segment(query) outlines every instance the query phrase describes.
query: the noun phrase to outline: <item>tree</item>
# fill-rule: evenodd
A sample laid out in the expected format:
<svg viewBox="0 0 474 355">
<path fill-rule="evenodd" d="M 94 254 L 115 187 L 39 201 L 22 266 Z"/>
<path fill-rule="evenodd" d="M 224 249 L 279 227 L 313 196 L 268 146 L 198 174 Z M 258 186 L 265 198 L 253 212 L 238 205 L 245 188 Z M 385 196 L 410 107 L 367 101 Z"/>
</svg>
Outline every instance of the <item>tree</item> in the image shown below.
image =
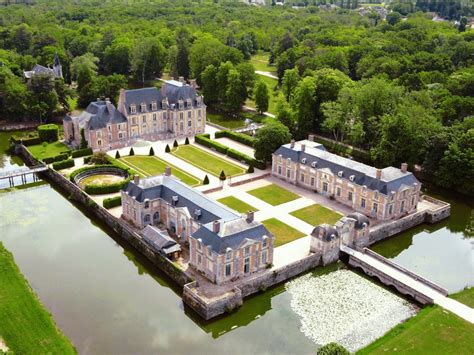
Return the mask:
<svg viewBox="0 0 474 355">
<path fill-rule="evenodd" d="M 46 74 L 39 74 L 32 77 L 28 85 L 29 93 L 29 103 L 31 111 L 39 117 L 39 121 L 41 122 L 45 119 L 52 117 L 53 113 L 57 110 L 59 101 L 58 96 L 55 90 L 55 83 L 52 77 Z"/>
<path fill-rule="evenodd" d="M 228 84 L 227 88 L 225 92 L 225 103 L 224 101 L 226 111 L 234 115 L 239 113 L 242 107 L 245 102 L 246 96 L 246 92 L 245 87 L 241 79 L 238 71 L 234 69 L 231 69 L 228 74 Z"/>
<path fill-rule="evenodd" d="M 185 143 L 183 144 L 188 145 L 190 144 L 188 136 L 187 138 L 186 136 Z"/>
<path fill-rule="evenodd" d="M 209 183 L 209 179 L 207 174 L 206 174 L 204 179 L 203 180 L 203 185 L 208 185 Z"/>
<path fill-rule="evenodd" d="M 81 140 L 80 143 L 80 149 L 84 149 L 88 147 L 88 143 L 85 137 L 85 132 L 84 128 L 81 128 L 80 131 Z"/>
<path fill-rule="evenodd" d="M 314 77 L 306 77 L 302 80 L 301 80 L 295 90 L 294 97 L 291 103 L 291 105 L 295 114 L 297 122 L 297 137 L 304 137 L 315 127 L 314 123 L 316 100 L 315 94 L 316 90 L 316 83 Z"/>
<path fill-rule="evenodd" d="M 155 155 L 153 147 L 150 147 L 149 154 L 149 156 L 154 156 Z"/>
<path fill-rule="evenodd" d="M 115 156 L 116 159 L 120 159 L 120 157 L 121 157 L 119 152 L 117 149 Z"/>
<path fill-rule="evenodd" d="M 105 49 L 104 58 L 105 69 L 108 74 L 120 74 L 127 75 L 130 73 L 131 65 L 131 60 L 133 45 L 131 41 L 127 38 L 121 38 L 113 41 L 113 43 Z"/>
<path fill-rule="evenodd" d="M 393 26 L 397 24 L 397 23 L 401 21 L 401 14 L 395 11 L 391 12 L 392 13 L 387 14 L 386 19 L 389 24 Z"/>
<path fill-rule="evenodd" d="M 137 80 L 140 80 L 144 86 L 145 80 L 150 80 L 161 76 L 167 61 L 167 51 L 159 39 L 151 37 L 138 40 L 134 48 L 131 61 L 133 74 Z"/>
<path fill-rule="evenodd" d="M 254 168 L 252 164 L 250 164 L 247 170 L 247 173 L 254 173 Z"/>
<path fill-rule="evenodd" d="M 267 161 L 271 161 L 272 155 L 274 151 L 280 147 L 280 146 L 289 142 L 291 138 L 291 135 L 287 127 L 282 124 L 278 122 L 271 122 L 266 125 L 258 130 L 256 136 L 254 148 L 255 148 L 255 158 L 258 160 Z"/>
<path fill-rule="evenodd" d="M 277 112 L 276 116 L 277 120 L 287 127 L 293 136 L 296 132 L 296 124 L 293 111 L 287 101 L 281 97 L 280 98 L 277 105 Z"/>
<path fill-rule="evenodd" d="M 168 153 L 172 152 L 171 151 L 170 146 L 167 144 L 165 148 L 165 152 Z"/>
<path fill-rule="evenodd" d="M 71 64 L 71 72 L 73 79 L 77 81 L 79 91 L 87 84 L 91 82 L 93 78 L 97 75 L 97 71 L 98 69 L 97 65 L 99 62 L 99 58 L 95 57 L 92 53 L 87 53 L 74 59 Z"/>
<path fill-rule="evenodd" d="M 134 156 L 135 155 L 133 147 L 131 147 L 129 152 L 129 156 Z"/>
<path fill-rule="evenodd" d="M 329 343 L 325 345 L 318 349 L 317 354 L 318 355 L 350 355 L 350 352 L 341 345 L 338 344 L 333 342 L 334 343 Z"/>
<path fill-rule="evenodd" d="M 176 45 L 177 49 L 176 58 L 176 71 L 178 76 L 182 76 L 186 79 L 190 77 L 189 53 L 190 44 L 186 37 L 181 36 L 177 38 Z"/>
<path fill-rule="evenodd" d="M 287 103 L 288 101 L 289 103 L 293 96 L 294 91 L 300 79 L 298 71 L 295 67 L 294 69 L 289 69 L 285 70 L 282 80 L 281 90 L 285 96 Z"/>
<path fill-rule="evenodd" d="M 206 69 L 202 72 L 201 79 L 201 83 L 202 91 L 206 104 L 211 105 L 218 101 L 219 90 L 216 84 L 216 79 L 218 70 L 215 66 L 211 64 L 205 68 Z"/>
<path fill-rule="evenodd" d="M 257 111 L 261 114 L 262 114 L 268 110 L 269 104 L 269 97 L 268 88 L 266 84 L 261 80 L 259 80 L 256 85 L 255 88 L 255 100 Z"/>
<path fill-rule="evenodd" d="M 179 146 L 177 140 L 174 140 L 173 145 L 174 148 L 177 148 Z"/>
<path fill-rule="evenodd" d="M 223 169 L 220 174 L 219 179 L 222 181 L 226 180 L 226 178 L 227 178 L 225 173 Z"/>
</svg>

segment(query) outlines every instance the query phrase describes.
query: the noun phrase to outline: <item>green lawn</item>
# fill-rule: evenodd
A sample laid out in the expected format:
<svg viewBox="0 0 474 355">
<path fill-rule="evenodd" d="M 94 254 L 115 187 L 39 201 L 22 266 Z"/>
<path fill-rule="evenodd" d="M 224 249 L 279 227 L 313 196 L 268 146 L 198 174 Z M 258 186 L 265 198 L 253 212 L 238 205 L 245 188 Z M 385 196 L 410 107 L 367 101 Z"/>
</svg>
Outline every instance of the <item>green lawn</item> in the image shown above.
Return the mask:
<svg viewBox="0 0 474 355">
<path fill-rule="evenodd" d="M 275 114 L 276 114 L 277 110 L 278 98 L 280 91 L 278 87 L 277 88 L 278 82 L 278 80 L 265 76 L 261 75 L 257 75 L 257 79 L 262 80 L 267 85 L 270 98 L 268 112 Z M 256 107 L 255 102 L 253 99 L 249 99 L 245 102 L 247 106 L 255 108 Z"/>
<path fill-rule="evenodd" d="M 250 60 L 250 63 L 254 66 L 255 70 L 259 71 L 263 71 L 270 72 L 276 75 L 276 67 L 268 64 L 269 60 L 270 53 L 266 52 L 258 52 L 258 53 L 252 56 Z"/>
<path fill-rule="evenodd" d="M 120 158 L 121 161 L 140 173 L 144 176 L 151 176 L 160 175 L 164 173 L 167 166 L 171 167 L 171 174 L 178 178 L 183 182 L 191 186 L 195 186 L 200 185 L 202 181 L 171 164 L 155 156 L 136 156 L 129 156 Z"/>
<path fill-rule="evenodd" d="M 290 213 L 292 215 L 302 220 L 311 225 L 315 226 L 326 223 L 332 225 L 336 223 L 342 216 L 342 215 L 318 204 L 314 204 L 309 206 Z"/>
<path fill-rule="evenodd" d="M 240 128 L 245 126 L 245 119 L 248 118 L 256 122 L 263 122 L 266 118 L 265 116 L 254 113 L 246 112 L 241 112 L 238 117 L 232 117 L 224 113 L 213 112 L 208 110 L 206 113 L 206 119 L 213 123 L 229 129 L 233 129 Z"/>
<path fill-rule="evenodd" d="M 250 194 L 274 206 L 294 200 L 299 198 L 300 196 L 283 188 L 275 184 L 271 184 L 266 186 L 249 191 L 247 192 Z"/>
<path fill-rule="evenodd" d="M 259 210 L 248 204 L 233 196 L 229 196 L 217 200 L 219 202 L 235 210 L 240 213 L 245 213 L 249 211 L 253 211 L 255 212 Z"/>
<path fill-rule="evenodd" d="M 274 247 L 280 246 L 305 236 L 305 234 L 297 230 L 275 218 L 270 218 L 262 222 L 267 229 L 275 236 L 275 242 Z"/>
<path fill-rule="evenodd" d="M 182 145 L 172 150 L 172 154 L 197 167 L 207 172 L 216 176 L 219 176 L 222 170 L 225 172 L 226 176 L 234 176 L 244 174 L 247 170 L 213 154 L 205 151 L 192 145 Z"/>
<path fill-rule="evenodd" d="M 73 346 L 67 337 L 62 334 L 55 324 L 54 320 L 40 302 L 21 273 L 14 261 L 12 254 L 5 249 L 2 243 L 0 245 L 0 336 L 12 352 L 16 354 L 75 354 L 76 352 Z"/>
<path fill-rule="evenodd" d="M 44 159 L 45 158 L 55 156 L 61 153 L 62 152 L 69 150 L 69 149 L 66 145 L 59 141 L 56 142 L 50 143 L 44 145 L 43 147 L 43 144 L 41 144 L 29 146 L 28 149 L 34 157 L 40 160 Z"/>
<path fill-rule="evenodd" d="M 474 308 L 474 287 L 472 287 L 464 290 L 455 294 L 450 295 L 449 297 L 454 299 L 472 308 Z"/>
</svg>

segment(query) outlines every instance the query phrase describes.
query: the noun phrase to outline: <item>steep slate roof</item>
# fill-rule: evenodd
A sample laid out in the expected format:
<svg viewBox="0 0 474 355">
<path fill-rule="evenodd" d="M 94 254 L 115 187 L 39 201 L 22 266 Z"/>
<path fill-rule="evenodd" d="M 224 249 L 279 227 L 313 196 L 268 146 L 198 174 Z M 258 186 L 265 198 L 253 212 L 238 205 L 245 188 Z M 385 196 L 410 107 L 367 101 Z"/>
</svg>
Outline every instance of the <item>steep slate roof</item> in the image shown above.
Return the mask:
<svg viewBox="0 0 474 355">
<path fill-rule="evenodd" d="M 79 116 L 75 118 L 78 122 L 80 128 L 88 127 L 89 129 L 93 130 L 101 128 L 105 128 L 109 123 L 113 124 L 118 123 L 123 123 L 128 122 L 126 118 L 122 113 L 118 111 L 114 105 L 109 102 L 103 101 L 97 101 L 89 104 L 85 111 L 82 112 Z"/>
<path fill-rule="evenodd" d="M 147 225 L 142 232 L 145 241 L 156 250 L 165 252 L 167 254 L 177 251 L 180 251 L 181 249 L 178 243 L 170 237 L 166 231 L 163 231 L 151 225 Z"/>
<path fill-rule="evenodd" d="M 38 64 L 36 64 L 31 71 L 25 71 L 24 74 L 26 78 L 30 78 L 34 75 L 41 74 L 45 74 L 53 76 L 55 76 L 54 70 L 52 68 L 48 68 Z"/>
<path fill-rule="evenodd" d="M 123 190 L 130 196 L 134 197 L 137 201 L 142 202 L 146 200 L 154 200 L 160 198 L 178 208 L 187 208 L 189 214 L 199 222 L 202 226 L 191 236 L 196 239 L 201 238 L 204 245 L 211 245 L 213 249 L 218 252 L 222 252 L 228 247 L 234 247 L 241 244 L 245 239 L 256 240 L 261 240 L 265 235 L 272 236 L 261 223 L 254 221 L 249 223 L 241 214 L 207 197 L 200 192 L 188 186 L 172 176 L 162 175 L 140 180 L 138 186 L 131 180 Z M 217 234 L 213 232 L 213 221 L 220 221 L 220 230 Z M 198 210 L 200 213 L 199 217 L 194 213 Z"/>
<path fill-rule="evenodd" d="M 319 237 L 323 240 L 330 241 L 334 239 L 336 237 L 338 237 L 338 233 L 334 226 L 331 226 L 327 224 L 322 224 L 317 226 L 313 229 L 313 230 L 311 234 L 312 236 Z"/>
<path fill-rule="evenodd" d="M 356 220 L 355 227 L 356 229 L 360 229 L 364 227 L 364 222 L 367 226 L 370 225 L 370 221 L 369 221 L 368 217 L 358 212 L 353 212 L 355 213 L 348 214 L 346 217 Z"/>
<path fill-rule="evenodd" d="M 415 183 L 419 183 L 415 176 L 410 172 L 403 173 L 401 170 L 393 167 L 388 167 L 381 169 L 382 173 L 380 180 L 376 178 L 376 168 L 367 165 L 326 151 L 322 145 L 305 139 L 304 141 L 296 142 L 294 148 L 291 148 L 291 144 L 287 144 L 282 146 L 275 151 L 275 155 L 281 155 L 285 159 L 291 158 L 292 161 L 301 163 L 311 168 L 320 169 L 329 169 L 337 178 L 339 171 L 343 173 L 341 177 L 348 180 L 352 174 L 354 177 L 353 183 L 363 186 L 364 184 L 368 189 L 378 191 L 386 195 L 392 191 L 397 191 L 403 186 L 411 186 Z M 306 147 L 305 151 L 300 150 L 303 143 Z M 311 165 L 316 162 L 315 168 Z M 305 163 L 302 162 L 305 158 Z"/>
</svg>

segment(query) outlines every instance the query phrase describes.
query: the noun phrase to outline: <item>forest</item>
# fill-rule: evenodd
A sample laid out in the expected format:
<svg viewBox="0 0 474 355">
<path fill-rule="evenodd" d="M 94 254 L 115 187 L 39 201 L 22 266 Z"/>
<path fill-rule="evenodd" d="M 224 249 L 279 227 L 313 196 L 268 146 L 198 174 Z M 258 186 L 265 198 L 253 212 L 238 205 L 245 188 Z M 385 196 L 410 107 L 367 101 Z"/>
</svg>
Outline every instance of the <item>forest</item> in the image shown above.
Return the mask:
<svg viewBox="0 0 474 355">
<path fill-rule="evenodd" d="M 167 0 L 143 1 L 39 0 L 33 5 L 8 5 L 0 8 L 0 119 L 11 121 L 53 121 L 76 107 L 84 107 L 99 96 L 116 100 L 120 89 L 155 85 L 161 76 L 196 78 L 209 108 L 237 117 L 246 100 L 253 99 L 262 113 L 268 106 L 268 93 L 256 76 L 249 59 L 257 53 L 268 53 L 269 62 L 279 78 L 273 90 L 279 95 L 274 126 L 281 125 L 297 140 L 313 132 L 369 152 L 372 163 L 379 166 L 398 165 L 405 161 L 421 170 L 424 178 L 439 186 L 474 195 L 474 31 L 468 29 L 465 19 L 456 25 L 452 22 L 434 22 L 424 11 L 438 11 L 421 5 L 407 8 L 405 2 L 392 2 L 385 21 L 374 13 L 362 16 L 355 10 L 339 8 L 330 10 L 318 7 L 316 3 L 297 9 L 286 6 L 249 6 L 237 1 L 213 1 Z M 39 75 L 26 83 L 22 71 L 31 69 L 35 64 L 51 65 L 56 52 L 61 62 L 65 80 Z M 461 19 L 470 14 L 470 9 L 457 4 L 456 11 L 444 17 Z"/>
</svg>

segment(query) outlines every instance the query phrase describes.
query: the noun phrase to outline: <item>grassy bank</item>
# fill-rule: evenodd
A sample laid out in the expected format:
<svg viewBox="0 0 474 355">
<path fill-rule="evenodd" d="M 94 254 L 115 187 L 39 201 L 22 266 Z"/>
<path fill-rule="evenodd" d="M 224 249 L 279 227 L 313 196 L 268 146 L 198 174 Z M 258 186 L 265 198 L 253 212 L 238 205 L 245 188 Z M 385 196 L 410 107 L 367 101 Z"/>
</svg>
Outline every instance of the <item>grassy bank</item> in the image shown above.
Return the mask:
<svg viewBox="0 0 474 355">
<path fill-rule="evenodd" d="M 400 324 L 392 329 L 382 337 L 366 347 L 357 352 L 357 354 L 385 354 L 394 352 L 408 354 L 474 354 L 474 325 L 448 311 L 438 306 L 431 306 L 423 309 L 415 316 Z M 451 296 L 451 297 L 467 304 L 472 304 L 473 289 L 467 289 Z"/>
<path fill-rule="evenodd" d="M 12 254 L 5 249 L 2 243 L 0 243 L 0 313 L 1 317 L 0 326 L 0 336 L 5 342 L 9 349 L 16 354 L 75 354 L 76 352 L 72 344 L 61 332 L 56 326 L 52 317 L 43 306 L 33 292 L 25 279 L 20 272 L 14 261 Z"/>
</svg>

